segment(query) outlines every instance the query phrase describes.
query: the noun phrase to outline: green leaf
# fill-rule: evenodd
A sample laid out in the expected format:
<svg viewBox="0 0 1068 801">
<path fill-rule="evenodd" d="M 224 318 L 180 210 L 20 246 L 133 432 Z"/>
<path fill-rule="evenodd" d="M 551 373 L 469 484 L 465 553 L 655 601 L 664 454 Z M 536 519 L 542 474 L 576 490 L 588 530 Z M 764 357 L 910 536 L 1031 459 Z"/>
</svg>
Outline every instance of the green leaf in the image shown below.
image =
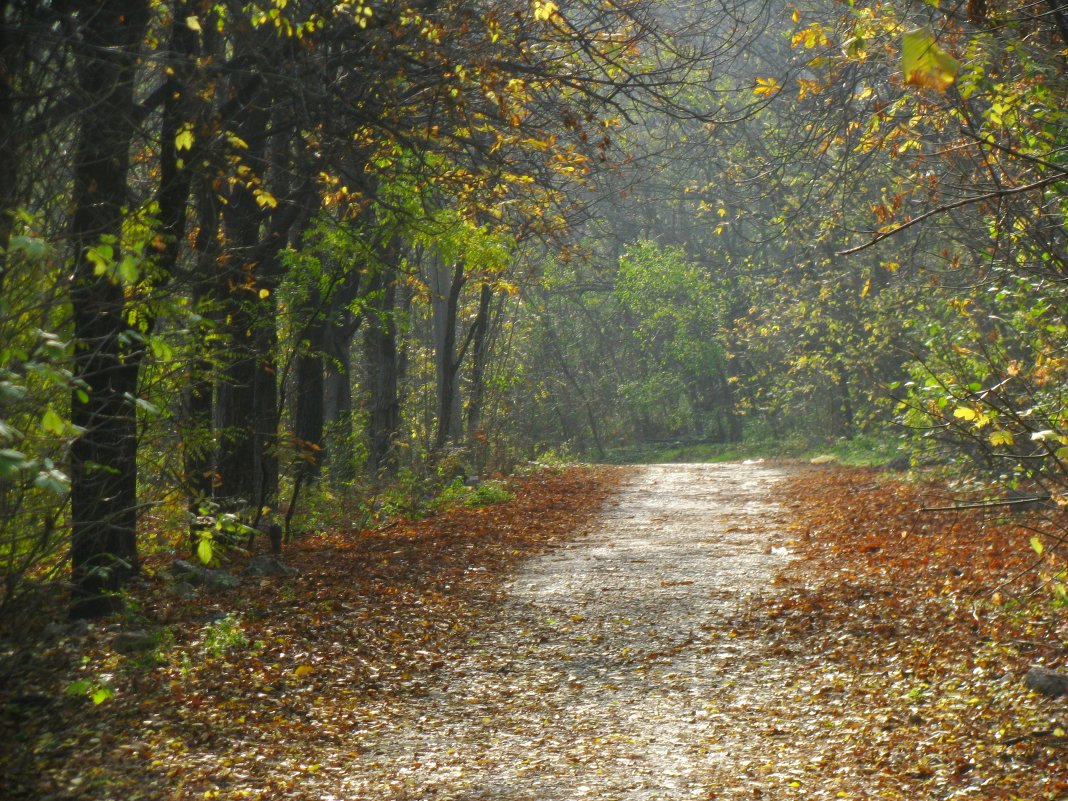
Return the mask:
<svg viewBox="0 0 1068 801">
<path fill-rule="evenodd" d="M 902 43 L 902 69 L 907 83 L 944 92 L 954 81 L 960 69 L 959 62 L 940 48 L 937 44 L 930 28 L 923 27 L 904 33 Z"/>
<path fill-rule="evenodd" d="M 195 141 L 194 134 L 192 128 L 192 124 L 187 122 L 180 127 L 175 137 L 175 149 L 179 151 L 191 149 Z"/>
<path fill-rule="evenodd" d="M 129 402 L 133 404 L 138 408 L 143 410 L 153 415 L 157 415 L 161 412 L 158 407 L 146 399 L 137 397 L 129 393 L 124 393 L 124 398 Z"/>
<path fill-rule="evenodd" d="M 71 696 L 89 696 L 94 704 L 98 705 L 112 698 L 114 694 L 113 688 L 109 685 L 92 681 L 88 679 L 81 679 L 70 683 L 65 690 L 66 695 Z"/>
<path fill-rule="evenodd" d="M 53 469 L 43 470 L 34 478 L 33 484 L 36 488 L 50 491 L 57 495 L 64 495 L 68 490 L 70 486 L 70 480 L 68 476 L 58 469 L 52 468 Z"/>
<path fill-rule="evenodd" d="M 134 284 L 140 279 L 140 269 L 138 259 L 131 255 L 126 255 L 119 264 L 117 270 L 119 276 L 126 284 Z"/>
<path fill-rule="evenodd" d="M 196 549 L 198 558 L 206 565 L 211 563 L 213 556 L 213 552 L 210 539 L 204 538 L 197 544 L 197 549 Z"/>
<path fill-rule="evenodd" d="M 4 449 L 0 451 L 0 478 L 7 477 L 20 471 L 32 466 L 32 463 L 27 461 L 25 454 L 19 451 L 12 449 Z"/>
<path fill-rule="evenodd" d="M 86 257 L 94 266 L 94 275 L 102 275 L 107 272 L 114 260 L 114 250 L 110 244 L 104 243 L 88 249 L 86 253 Z"/>
<path fill-rule="evenodd" d="M 66 426 L 62 419 L 50 406 L 42 416 L 41 420 L 40 427 L 44 432 L 60 436 L 64 433 Z"/>
<path fill-rule="evenodd" d="M 171 362 L 174 358 L 174 353 L 169 344 L 157 337 L 150 337 L 149 344 L 153 354 L 157 361 L 164 363 Z"/>
<path fill-rule="evenodd" d="M 92 684 L 88 679 L 82 679 L 69 683 L 64 692 L 69 696 L 79 696 L 87 694 L 90 691 Z"/>
<path fill-rule="evenodd" d="M 1033 536 L 1030 540 L 1030 545 L 1037 555 L 1041 556 L 1044 551 L 1044 546 L 1042 540 L 1037 536 Z"/>
<path fill-rule="evenodd" d="M 49 246 L 45 241 L 39 238 L 30 236 L 20 235 L 11 237 L 9 244 L 9 252 L 22 252 L 29 260 L 38 261 L 49 255 Z"/>
</svg>

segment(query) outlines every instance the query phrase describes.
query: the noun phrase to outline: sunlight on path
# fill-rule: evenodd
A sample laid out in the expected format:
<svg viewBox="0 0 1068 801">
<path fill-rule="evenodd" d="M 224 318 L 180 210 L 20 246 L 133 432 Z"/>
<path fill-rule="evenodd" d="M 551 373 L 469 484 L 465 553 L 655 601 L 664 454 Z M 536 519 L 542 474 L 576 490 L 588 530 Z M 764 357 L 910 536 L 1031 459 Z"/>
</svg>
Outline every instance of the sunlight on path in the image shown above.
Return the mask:
<svg viewBox="0 0 1068 801">
<path fill-rule="evenodd" d="M 660 465 L 643 468 L 628 482 L 589 535 L 528 563 L 508 587 L 508 598 L 468 655 L 444 669 L 425 694 L 394 706 L 390 720 L 379 720 L 360 733 L 365 753 L 351 767 L 338 799 L 435 799 L 521 801 L 709 798 L 709 766 L 730 757 L 731 741 L 747 736 L 731 719 L 731 706 L 745 706 L 747 693 L 761 691 L 724 664 L 737 662 L 740 645 L 713 627 L 728 617 L 736 617 L 752 593 L 763 591 L 784 561 L 782 519 L 772 493 L 786 473 L 759 465 Z"/>
</svg>

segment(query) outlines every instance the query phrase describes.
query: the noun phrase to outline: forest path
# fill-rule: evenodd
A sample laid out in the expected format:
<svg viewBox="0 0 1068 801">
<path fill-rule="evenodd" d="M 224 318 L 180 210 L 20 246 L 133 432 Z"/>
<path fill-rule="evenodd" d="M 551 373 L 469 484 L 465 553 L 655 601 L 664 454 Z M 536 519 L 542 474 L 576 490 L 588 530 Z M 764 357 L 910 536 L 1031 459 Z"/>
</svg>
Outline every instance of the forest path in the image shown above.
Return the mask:
<svg viewBox="0 0 1068 801">
<path fill-rule="evenodd" d="M 747 599 L 764 591 L 785 561 L 784 513 L 775 503 L 775 488 L 787 475 L 782 469 L 750 464 L 680 465 L 638 467 L 585 537 L 528 562 L 506 587 L 506 599 L 462 658 L 441 669 L 423 691 L 398 702 L 360 733 L 362 753 L 347 769 L 337 799 L 451 799 L 467 801 L 546 801 L 722 798 L 742 789 L 752 756 L 766 753 L 778 731 L 751 714 L 768 701 L 781 677 L 773 664 L 752 664 L 744 638 L 734 638 L 729 627 L 744 619 Z M 734 777 L 731 789 L 711 786 L 716 775 Z"/>
</svg>

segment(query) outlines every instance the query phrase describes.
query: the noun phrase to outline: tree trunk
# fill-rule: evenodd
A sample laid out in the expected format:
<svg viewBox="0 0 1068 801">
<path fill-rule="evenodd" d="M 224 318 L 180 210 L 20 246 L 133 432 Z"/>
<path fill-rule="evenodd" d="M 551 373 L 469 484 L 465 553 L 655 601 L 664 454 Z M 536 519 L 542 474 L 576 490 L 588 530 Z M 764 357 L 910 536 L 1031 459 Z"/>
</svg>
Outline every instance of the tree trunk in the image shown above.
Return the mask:
<svg viewBox="0 0 1068 801">
<path fill-rule="evenodd" d="M 485 396 L 485 378 L 489 352 L 490 307 L 493 295 L 493 291 L 489 284 L 483 283 L 480 290 L 479 305 L 472 334 L 472 352 L 471 387 L 467 410 L 467 425 L 469 436 L 474 435 L 481 425 Z"/>
<path fill-rule="evenodd" d="M 325 370 L 324 393 L 324 434 L 326 438 L 326 458 L 328 462 L 330 479 L 334 487 L 340 487 L 356 478 L 356 457 L 353 445 L 353 408 L 351 366 L 352 341 L 361 320 L 347 308 L 342 305 L 329 320 L 324 337 Z"/>
<path fill-rule="evenodd" d="M 449 442 L 459 438 L 462 428 L 462 415 L 460 395 L 457 384 L 459 361 L 456 357 L 456 337 L 459 299 L 465 280 L 462 264 L 458 263 L 452 270 L 450 279 L 450 270 L 435 257 L 431 270 L 432 282 L 432 305 L 437 401 L 436 415 L 437 423 L 433 449 L 440 450 Z"/>
<path fill-rule="evenodd" d="M 148 3 L 112 0 L 87 6 L 76 56 L 83 107 L 75 152 L 73 206 L 71 237 L 75 256 L 71 296 L 76 347 L 72 370 L 78 386 L 72 399 L 72 422 L 82 430 L 71 449 L 71 477 L 72 575 L 75 591 L 71 613 L 75 617 L 96 617 L 116 610 L 122 605 L 115 592 L 138 568 L 136 541 L 136 450 L 137 438 L 135 404 L 138 377 L 136 363 L 126 362 L 123 343 L 127 329 L 123 286 L 105 274 L 98 276 L 88 251 L 96 246 L 112 247 L 112 257 L 118 261 L 130 150 L 134 130 L 132 108 L 137 53 L 148 19 Z"/>
<path fill-rule="evenodd" d="M 260 298 L 258 292 L 261 229 L 265 216 L 247 179 L 234 181 L 222 213 L 228 249 L 221 260 L 215 290 L 222 313 L 221 335 L 226 352 L 215 394 L 214 422 L 217 440 L 216 475 L 216 497 L 229 505 L 256 504 L 262 486 L 262 467 L 257 440 L 257 389 L 261 387 L 259 352 L 264 343 L 257 339 L 257 331 L 264 323 L 260 316 L 271 313 L 265 306 L 274 304 L 274 297 Z M 234 155 L 257 176 L 263 177 L 267 142 L 268 102 L 260 84 L 239 73 L 233 77 L 232 90 L 240 109 L 233 124 L 234 134 L 248 146 L 235 150 Z M 253 44 L 241 36 L 242 50 L 250 51 L 235 54 L 235 60 L 254 58 Z"/>
<path fill-rule="evenodd" d="M 567 362 L 566 355 L 560 345 L 558 337 L 550 322 L 545 321 L 545 329 L 548 335 L 549 342 L 557 357 L 558 365 L 565 378 L 571 385 L 583 406 L 586 418 L 598 457 L 604 460 L 606 453 L 598 422 L 598 417 L 581 384 L 574 375 Z"/>
<path fill-rule="evenodd" d="M 832 410 L 833 429 L 836 436 L 852 440 L 855 433 L 855 426 L 853 406 L 849 385 L 849 378 L 845 368 L 839 360 L 833 367 L 834 376 L 832 394 Z"/>
<path fill-rule="evenodd" d="M 717 371 L 722 395 L 721 399 L 723 414 L 726 424 L 726 442 L 731 443 L 737 443 L 742 441 L 743 432 L 742 421 L 737 411 L 735 395 L 728 371 L 732 362 L 729 358 L 726 363 L 721 362 L 717 364 Z"/>
<path fill-rule="evenodd" d="M 213 362 L 212 345 L 204 341 L 197 341 L 196 352 L 187 369 L 184 396 L 183 472 L 190 519 L 190 545 L 194 552 L 199 540 L 200 527 L 196 523 L 196 518 L 202 515 L 204 508 L 214 495 L 213 433 L 212 424 L 213 396 Z M 219 215 L 215 192 L 204 182 L 198 182 L 197 201 L 197 234 L 194 247 L 196 258 L 196 273 L 191 291 L 192 307 L 195 312 L 214 317 L 213 313 L 202 310 L 204 302 L 213 297 L 213 284 L 220 254 L 218 245 Z"/>
<path fill-rule="evenodd" d="M 0 254 L 6 253 L 13 228 L 13 214 L 18 204 L 18 162 L 19 150 L 16 140 L 16 128 L 14 94 L 15 73 L 19 66 L 16 59 L 17 49 L 13 34 L 8 27 L 7 14 L 0 14 Z M 5 264 L 0 260 L 0 291 L 4 290 Z"/>
<path fill-rule="evenodd" d="M 336 264 L 330 270 L 337 278 L 323 298 L 317 286 L 312 288 L 297 315 L 303 326 L 297 343 L 296 386 L 297 397 L 294 415 L 294 435 L 309 448 L 306 478 L 314 481 L 319 477 L 323 463 L 329 460 L 331 480 L 338 485 L 346 483 L 356 477 L 352 437 L 351 344 L 362 318 L 351 311 L 350 306 L 359 294 L 362 276 L 359 266 L 354 264 L 343 275 Z"/>
<path fill-rule="evenodd" d="M 396 440 L 400 429 L 400 407 L 398 389 L 398 366 L 396 308 L 397 272 L 393 263 L 396 255 L 391 253 L 384 259 L 386 263 L 372 281 L 370 310 L 365 331 L 365 349 L 370 397 L 368 428 L 369 451 L 367 469 L 372 475 L 393 474 L 397 468 Z"/>
<path fill-rule="evenodd" d="M 306 482 L 314 482 L 320 474 L 322 459 L 323 437 L 325 420 L 324 397 L 324 353 L 326 330 L 322 306 L 322 300 L 318 287 L 314 287 L 309 293 L 303 314 L 309 316 L 294 346 L 296 350 L 294 377 L 295 397 L 293 416 L 293 429 L 299 451 L 298 470 Z"/>
</svg>

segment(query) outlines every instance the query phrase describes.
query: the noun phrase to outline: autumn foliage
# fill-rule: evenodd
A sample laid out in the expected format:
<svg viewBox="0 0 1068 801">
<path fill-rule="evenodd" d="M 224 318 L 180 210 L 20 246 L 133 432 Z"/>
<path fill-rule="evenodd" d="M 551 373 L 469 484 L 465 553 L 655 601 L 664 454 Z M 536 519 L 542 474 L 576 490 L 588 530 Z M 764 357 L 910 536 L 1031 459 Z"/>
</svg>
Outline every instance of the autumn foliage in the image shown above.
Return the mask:
<svg viewBox="0 0 1068 801">
<path fill-rule="evenodd" d="M 150 565 L 158 572 L 135 588 L 137 615 L 120 627 L 116 622 L 89 627 L 86 637 L 45 642 L 5 659 L 0 726 L 0 797 L 11 799 L 321 798 L 319 791 L 361 746 L 360 732 L 399 700 L 420 693 L 437 668 L 460 657 L 513 565 L 577 531 L 597 509 L 623 471 L 567 470 L 513 479 L 511 503 L 459 509 L 373 531 L 334 530 L 296 542 L 285 559 L 301 573 L 294 577 L 244 578 L 239 588 L 209 595 L 177 593 L 164 579 L 164 563 Z M 132 626 L 155 635 L 157 647 L 136 653 L 118 653 L 117 638 Z M 96 705 L 89 696 L 95 687 L 111 695 Z"/>
<path fill-rule="evenodd" d="M 886 480 L 874 471 L 806 471 L 795 478 L 788 494 L 794 544 L 801 554 L 775 585 L 773 597 L 749 615 L 747 632 L 788 676 L 768 714 L 768 728 L 777 728 L 775 762 L 798 767 L 794 782 L 810 791 L 806 798 L 892 799 L 1062 799 L 1068 791 L 1064 702 L 1031 694 L 1020 682 L 1030 666 L 1061 667 L 1068 624 L 1031 545 L 1023 516 L 1000 522 L 979 510 L 933 513 L 921 508 L 946 505 L 943 487 Z"/>
</svg>

